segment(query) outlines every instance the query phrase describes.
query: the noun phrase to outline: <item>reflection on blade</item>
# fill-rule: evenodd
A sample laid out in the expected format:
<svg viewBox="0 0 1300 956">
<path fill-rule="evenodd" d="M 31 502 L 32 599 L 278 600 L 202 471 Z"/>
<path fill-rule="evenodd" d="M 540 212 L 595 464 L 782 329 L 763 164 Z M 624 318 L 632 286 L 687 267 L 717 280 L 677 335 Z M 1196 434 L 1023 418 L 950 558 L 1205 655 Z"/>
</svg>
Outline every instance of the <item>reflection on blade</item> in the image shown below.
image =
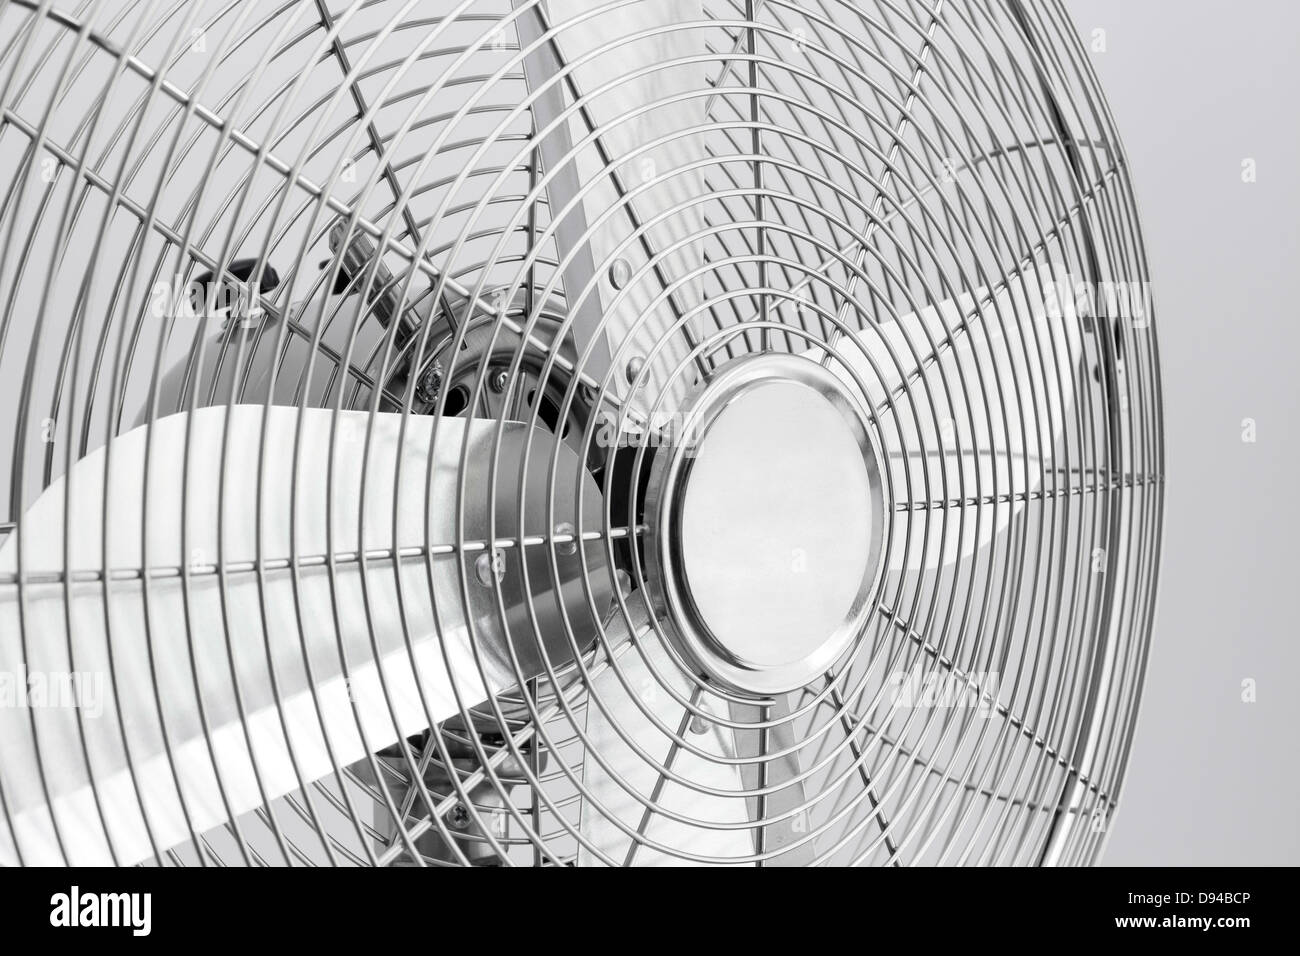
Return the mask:
<svg viewBox="0 0 1300 956">
<path fill-rule="evenodd" d="M 459 512 L 469 540 L 488 533 L 487 473 L 496 465 L 502 478 L 495 508 L 497 537 L 547 533 L 538 523 L 525 528 L 515 509 L 522 451 L 531 441 L 527 514 L 543 517 L 552 439 L 512 422 L 502 426 L 499 459 L 497 422 L 417 418 L 380 414 L 370 426 L 368 413 L 235 405 L 170 416 L 155 423 L 146 457 L 147 426 L 121 436 L 86 458 L 41 494 L 0 553 L 0 574 L 14 575 L 21 543 L 24 580 L 45 573 L 45 583 L 0 584 L 0 672 L 33 675 L 84 675 L 81 705 L 0 708 L 1 786 L 13 829 L 0 825 L 0 863 L 90 864 L 138 862 L 299 787 L 457 712 L 456 693 L 467 707 L 518 682 L 509 647 L 527 676 L 543 670 L 526 606 L 531 600 L 555 666 L 572 657 L 560 618 L 585 606 L 577 553 L 557 560 L 562 592 L 551 591 L 550 548 L 528 548 L 531 595 L 522 594 L 520 548 L 498 551 L 506 628 L 497 607 L 497 588 L 476 581 L 477 552 L 425 551 L 431 545 L 454 541 Z M 576 520 L 571 460 L 555 490 L 555 515 L 581 527 L 594 527 L 600 498 L 591 484 L 583 520 Z M 77 579 L 65 604 L 63 538 L 65 486 L 71 523 L 69 566 Z M 588 640 L 595 626 L 576 612 L 568 620 L 579 642 Z M 599 553 L 589 545 L 585 554 L 596 588 L 603 577 Z M 464 498 L 458 492 L 461 452 L 468 447 Z M 109 585 L 100 583 L 106 522 Z M 174 571 L 140 581 L 147 565 Z M 301 560 L 296 582 L 284 558 Z M 367 571 L 355 559 L 360 547 L 368 553 Z M 302 443 L 297 471 L 292 458 L 296 439 Z M 148 460 L 149 497 L 141 500 Z M 318 556 L 335 554 L 333 570 Z M 329 450 L 337 416 L 337 445 Z"/>
<path fill-rule="evenodd" d="M 888 460 L 895 501 L 913 503 L 910 510 L 896 512 L 889 566 L 892 571 L 931 569 L 966 558 L 992 540 L 1039 487 L 1074 405 L 1077 369 L 1082 350 L 1081 322 L 1063 266 L 1011 278 L 1001 291 L 968 293 L 890 322 L 877 323 L 840 340 L 831 368 L 847 382 L 861 380 L 866 407 L 875 414 L 881 445 Z M 943 503 L 961 499 L 967 507 L 949 507 L 945 531 Z"/>
<path fill-rule="evenodd" d="M 686 709 L 668 693 L 662 682 L 669 682 L 680 695 L 689 699 L 692 687 L 647 624 L 644 604 L 635 596 L 630 602 L 635 644 L 618 657 L 617 665 L 627 683 L 626 687 L 611 666 L 592 682 L 586 720 L 587 749 L 582 779 L 589 795 L 582 808 L 581 832 L 602 853 L 618 864 L 630 861 L 638 865 L 688 865 L 690 861 L 637 842 L 619 825 L 665 846 L 720 860 L 752 856 L 754 851 L 753 830 L 744 826 L 749 817 L 738 767 L 711 758 L 734 759 L 737 751 L 731 730 L 711 720 L 699 721 L 693 729 Z M 700 754 L 678 745 L 647 716 L 647 710 L 672 731 L 679 731 Z M 628 625 L 620 618 L 606 629 L 612 645 L 620 644 Z M 579 852 L 578 865 L 596 865 L 601 859 L 584 846 Z M 662 776 L 664 766 L 694 787 Z M 737 794 L 733 797 L 703 793 L 696 786 Z M 672 819 L 664 814 L 675 813 L 699 823 L 694 824 Z M 640 756 L 627 741 L 634 741 L 650 758 Z M 657 809 L 648 813 L 647 802 Z"/>
<path fill-rule="evenodd" d="M 707 52 L 704 33 L 689 25 L 704 23 L 701 0 L 665 0 L 599 9 L 588 0 L 514 1 L 522 46 L 538 43 L 524 65 L 531 90 L 540 94 L 531 107 L 540 133 L 543 162 L 553 174 L 547 187 L 564 274 L 566 296 L 574 305 L 585 288 L 589 299 L 575 312 L 573 328 L 580 356 L 602 315 L 605 341 L 593 345 L 590 370 L 599 377 L 614 351 L 620 367 L 659 348 L 633 400 L 643 415 L 662 397 L 661 413 L 677 409 L 690 386 L 690 371 L 671 379 L 672 370 L 688 353 L 687 335 L 673 327 L 678 317 L 702 304 L 699 283 L 684 277 L 704 264 L 695 236 L 704 228 L 698 201 L 705 193 L 702 169 L 684 170 L 686 165 L 708 159 L 702 134 L 685 132 L 705 122 L 703 97 L 672 101 L 673 97 L 707 89 L 708 65 L 681 61 Z M 628 388 L 622 368 L 613 372 L 609 385 L 617 395 Z M 544 90 L 540 88 L 567 68 L 569 72 Z M 567 107 L 575 107 L 566 120 L 559 119 Z M 665 295 L 666 285 L 676 305 Z"/>
</svg>

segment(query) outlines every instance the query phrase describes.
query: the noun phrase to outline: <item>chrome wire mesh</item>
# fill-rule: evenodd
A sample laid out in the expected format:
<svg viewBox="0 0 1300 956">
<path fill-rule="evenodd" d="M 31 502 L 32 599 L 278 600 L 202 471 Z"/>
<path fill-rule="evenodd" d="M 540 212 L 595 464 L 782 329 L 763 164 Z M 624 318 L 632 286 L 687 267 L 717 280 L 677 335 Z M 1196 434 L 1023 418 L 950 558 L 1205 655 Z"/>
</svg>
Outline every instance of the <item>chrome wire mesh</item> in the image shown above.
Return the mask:
<svg viewBox="0 0 1300 956">
<path fill-rule="evenodd" d="M 84 0 L 68 3 L 9 0 L 0 10 L 0 437 L 13 462 L 0 481 L 0 535 L 12 537 L 33 500 L 80 459 L 136 425 L 199 406 L 251 403 L 516 421 L 560 431 L 587 467 L 605 419 L 581 409 L 632 417 L 622 381 L 633 349 L 614 339 L 607 368 L 571 337 L 573 302 L 595 290 L 566 288 L 524 58 L 572 26 L 557 16 L 540 40 L 521 48 L 519 27 L 540 5 L 506 0 Z M 647 573 L 634 542 L 642 535 L 626 471 L 594 468 L 603 499 L 601 523 L 553 535 L 431 540 L 408 554 L 282 554 L 235 566 L 207 554 L 188 566 L 124 567 L 76 578 L 100 589 L 180 585 L 360 564 L 364 576 L 391 576 L 400 564 L 458 556 L 468 590 L 476 557 L 494 549 L 563 549 L 577 535 L 609 558 L 586 588 L 602 635 L 490 700 L 461 699 L 458 716 L 180 844 L 154 847 L 157 862 L 177 864 L 544 864 L 649 862 L 969 864 L 1089 863 L 1098 857 L 1121 791 L 1146 660 L 1158 567 L 1164 467 L 1156 332 L 1150 315 L 1119 314 L 1100 297 L 1083 315 L 1083 352 L 1075 362 L 1034 339 L 1025 315 L 996 310 L 1002 332 L 1068 410 L 1032 491 L 950 484 L 888 489 L 896 531 L 1003 505 L 1015 515 L 985 548 L 885 574 L 870 625 L 823 679 L 784 700 L 749 700 L 680 671 L 660 621 L 637 613 Z M 969 294 L 993 294 L 1059 266 L 1086 286 L 1149 281 L 1125 155 L 1092 69 L 1058 0 L 704 0 L 697 17 L 655 30 L 692 36 L 687 56 L 668 40 L 662 69 L 691 67 L 702 81 L 665 108 L 699 110 L 703 187 L 686 208 L 655 211 L 691 223 L 688 236 L 636 276 L 670 299 L 690 281 L 702 302 L 662 336 L 681 336 L 702 374 L 741 354 L 817 349 L 834 364 L 855 333 Z M 628 850 L 615 855 L 589 836 L 615 770 L 588 727 L 610 677 L 654 692 L 628 696 L 659 729 L 652 788 L 626 783 L 639 812 L 616 822 Z M 990 395 L 1011 382 L 947 378 L 940 357 L 984 314 L 972 314 L 938 343 L 905 335 L 910 354 L 893 357 L 905 386 L 872 414 L 887 418 L 902 404 L 941 433 L 950 391 Z M 700 815 L 684 797 L 710 786 L 681 767 L 731 762 L 741 823 Z M 898 678 L 954 677 L 986 707 L 898 706 Z M 239 260 L 245 300 L 214 320 L 212 295 Z M 749 756 L 725 757 L 701 742 L 716 728 L 758 741 Z M 1045 428 L 1042 399 L 990 426 L 1006 434 Z M 224 487 L 231 508 L 265 499 L 259 474 Z M 13 601 L 34 584 L 19 550 L 0 587 Z M 743 832 L 753 852 L 718 858 L 706 833 Z M 774 820 L 791 826 L 795 843 L 772 847 L 762 837 Z M 944 456 L 917 431 L 897 455 Z M 448 512 L 470 512 L 483 491 L 462 485 Z M 154 684 L 159 698 L 198 692 L 188 678 Z M 205 303 L 174 294 L 208 272 Z M 575 119 L 584 101 L 571 73 L 562 86 Z M 345 269 L 348 248 L 371 249 L 361 268 Z M 674 256 L 686 248 L 700 257 L 689 276 Z M 629 10 L 641 0 L 609 0 L 590 9 Z M 617 264 L 595 263 L 596 284 Z"/>
</svg>

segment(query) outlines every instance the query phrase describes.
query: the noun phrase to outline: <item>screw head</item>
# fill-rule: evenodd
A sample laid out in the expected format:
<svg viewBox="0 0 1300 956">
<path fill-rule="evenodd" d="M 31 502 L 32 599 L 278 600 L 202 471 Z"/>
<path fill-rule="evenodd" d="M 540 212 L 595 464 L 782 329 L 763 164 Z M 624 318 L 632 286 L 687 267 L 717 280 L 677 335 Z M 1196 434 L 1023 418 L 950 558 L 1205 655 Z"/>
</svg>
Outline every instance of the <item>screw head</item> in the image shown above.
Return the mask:
<svg viewBox="0 0 1300 956">
<path fill-rule="evenodd" d="M 508 374 L 506 370 L 499 370 L 490 376 L 488 382 L 489 388 L 495 393 L 500 393 L 504 391 L 508 382 Z"/>
<path fill-rule="evenodd" d="M 499 548 L 491 551 L 486 551 L 479 555 L 475 562 L 475 573 L 480 584 L 485 587 L 491 587 L 494 581 L 499 582 L 503 580 L 505 575 L 505 559 L 504 554 Z"/>
<path fill-rule="evenodd" d="M 611 284 L 616 290 L 620 290 L 626 286 L 631 279 L 632 275 L 632 269 L 630 264 L 625 258 L 617 258 L 611 265 L 609 271 L 609 280 Z"/>
<path fill-rule="evenodd" d="M 417 382 L 416 395 L 421 401 L 427 404 L 433 404 L 437 399 L 442 387 L 444 379 L 444 373 L 440 360 L 435 360 L 421 375 Z"/>
<path fill-rule="evenodd" d="M 457 803 L 450 811 L 448 815 L 448 821 L 451 826 L 458 829 L 463 829 L 469 825 L 470 819 L 469 813 L 466 807 L 462 803 Z"/>
<path fill-rule="evenodd" d="M 633 356 L 628 362 L 625 369 L 625 375 L 629 384 L 635 384 L 645 367 L 645 359 L 640 356 Z"/>
</svg>

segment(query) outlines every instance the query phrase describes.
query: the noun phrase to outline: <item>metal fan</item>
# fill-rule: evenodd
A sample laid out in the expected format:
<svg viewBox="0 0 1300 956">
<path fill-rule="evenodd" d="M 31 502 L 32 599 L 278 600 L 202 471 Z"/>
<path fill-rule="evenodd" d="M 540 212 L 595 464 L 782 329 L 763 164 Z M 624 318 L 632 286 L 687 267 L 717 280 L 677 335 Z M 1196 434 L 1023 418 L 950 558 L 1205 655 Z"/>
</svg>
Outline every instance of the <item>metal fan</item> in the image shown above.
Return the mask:
<svg viewBox="0 0 1300 956">
<path fill-rule="evenodd" d="M 1097 859 L 1120 793 L 1146 660 L 1159 558 L 1163 465 L 1159 371 L 1142 242 L 1124 156 L 1091 67 L 1056 0 L 294 0 L 279 4 L 198 0 L 14 0 L 0 11 L 0 444 L 11 450 L 0 533 L 0 747 L 0 862 L 7 864 L 1079 864 Z"/>
</svg>

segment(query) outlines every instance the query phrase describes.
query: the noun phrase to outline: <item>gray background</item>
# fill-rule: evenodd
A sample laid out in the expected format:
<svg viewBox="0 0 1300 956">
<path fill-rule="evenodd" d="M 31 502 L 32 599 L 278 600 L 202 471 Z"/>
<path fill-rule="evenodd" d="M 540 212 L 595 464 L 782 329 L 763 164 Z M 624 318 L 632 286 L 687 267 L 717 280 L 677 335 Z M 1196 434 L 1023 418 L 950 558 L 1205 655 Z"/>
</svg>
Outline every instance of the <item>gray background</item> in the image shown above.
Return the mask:
<svg viewBox="0 0 1300 956">
<path fill-rule="evenodd" d="M 1296 478 L 1300 474 L 1298 356 L 1300 314 L 1294 289 L 1300 256 L 1300 5 L 1292 0 L 1066 0 L 1086 44 L 1097 27 L 1105 30 L 1107 50 L 1092 54 L 1131 159 L 1156 287 L 1167 431 L 1167 503 L 1161 589 L 1146 688 L 1126 784 L 1103 862 L 1110 864 L 1300 864 L 1300 694 L 1295 687 L 1300 664 L 1295 608 L 1300 589 Z M 1247 157 L 1257 160 L 1258 182 L 1242 183 L 1241 163 Z M 1257 443 L 1242 442 L 1244 418 L 1257 420 Z M 1242 703 L 1241 683 L 1256 680 L 1257 703 Z"/>
</svg>

